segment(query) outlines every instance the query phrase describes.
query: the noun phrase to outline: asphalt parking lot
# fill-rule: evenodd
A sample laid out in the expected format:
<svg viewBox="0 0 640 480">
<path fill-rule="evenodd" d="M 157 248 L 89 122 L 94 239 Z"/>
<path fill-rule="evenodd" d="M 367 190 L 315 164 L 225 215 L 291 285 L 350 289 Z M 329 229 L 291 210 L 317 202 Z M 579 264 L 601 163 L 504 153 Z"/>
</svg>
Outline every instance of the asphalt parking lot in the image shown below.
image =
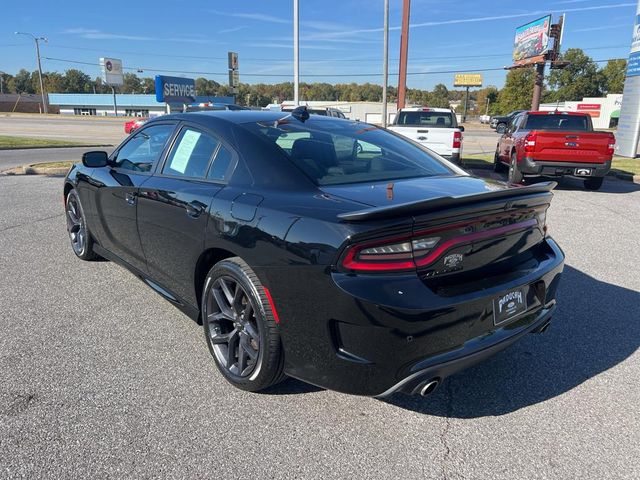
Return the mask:
<svg viewBox="0 0 640 480">
<path fill-rule="evenodd" d="M 557 190 L 548 219 L 551 234 L 565 250 L 567 264 L 559 295 L 559 308 L 549 332 L 531 336 L 488 361 L 448 379 L 432 396 L 425 398 L 397 396 L 385 401 L 329 392 L 291 380 L 267 394 L 249 394 L 230 387 L 217 372 L 206 348 L 202 329 L 121 267 L 108 262 L 83 263 L 74 257 L 66 235 L 62 203 L 62 178 L 0 175 L 0 478 L 170 477 L 175 478 L 387 478 L 610 479 L 640 479 L 640 248 L 640 186 L 607 178 L 601 192 L 585 192 L 578 181 L 565 180 Z"/>
</svg>

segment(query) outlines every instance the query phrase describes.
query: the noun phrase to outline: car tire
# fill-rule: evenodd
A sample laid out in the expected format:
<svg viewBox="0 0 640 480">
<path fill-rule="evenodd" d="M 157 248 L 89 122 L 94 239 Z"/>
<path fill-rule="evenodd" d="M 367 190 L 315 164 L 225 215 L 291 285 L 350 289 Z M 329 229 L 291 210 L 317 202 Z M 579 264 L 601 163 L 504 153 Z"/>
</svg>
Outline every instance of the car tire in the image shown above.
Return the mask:
<svg viewBox="0 0 640 480">
<path fill-rule="evenodd" d="M 65 215 L 67 223 L 67 229 L 73 250 L 76 256 L 81 259 L 87 261 L 91 261 L 100 258 L 93 250 L 94 241 L 86 223 L 86 218 L 77 192 L 73 187 L 68 193 L 65 202 Z"/>
<path fill-rule="evenodd" d="M 264 288 L 252 269 L 239 256 L 220 261 L 211 268 L 204 282 L 201 310 L 206 341 L 211 354 L 220 372 L 230 384 L 240 389 L 253 392 L 264 390 L 284 380 L 284 357 L 275 316 Z"/>
<path fill-rule="evenodd" d="M 507 126 L 506 123 L 498 123 L 496 127 L 496 131 L 497 133 L 502 134 L 506 131 Z"/>
<path fill-rule="evenodd" d="M 493 167 L 494 171 L 500 173 L 505 171 L 506 169 L 505 165 L 503 164 L 499 158 L 499 153 L 497 149 L 494 155 L 494 163 Z"/>
<path fill-rule="evenodd" d="M 584 180 L 584 186 L 586 190 L 595 191 L 599 190 L 601 187 L 603 183 L 604 177 L 592 177 L 594 178 L 589 178 Z"/>
<path fill-rule="evenodd" d="M 511 156 L 511 161 L 509 166 L 508 177 L 508 182 L 514 184 L 518 184 L 522 183 L 524 177 L 523 176 L 518 167 L 517 160 L 517 153 L 514 151 Z"/>
</svg>

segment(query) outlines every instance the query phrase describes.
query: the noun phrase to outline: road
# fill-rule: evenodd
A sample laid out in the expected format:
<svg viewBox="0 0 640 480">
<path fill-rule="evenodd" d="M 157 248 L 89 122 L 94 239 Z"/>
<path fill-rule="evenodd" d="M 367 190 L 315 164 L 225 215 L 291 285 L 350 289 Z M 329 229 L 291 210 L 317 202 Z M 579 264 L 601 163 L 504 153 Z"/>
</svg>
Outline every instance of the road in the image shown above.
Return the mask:
<svg viewBox="0 0 640 480">
<path fill-rule="evenodd" d="M 376 478 L 607 479 L 640 479 L 640 353 L 640 248 L 640 186 L 607 178 L 602 192 L 585 192 L 577 181 L 568 180 L 557 190 L 548 219 L 551 234 L 566 251 L 567 264 L 559 292 L 559 310 L 548 333 L 532 335 L 488 361 L 451 377 L 428 398 L 397 396 L 388 401 L 357 397 L 322 390 L 291 380 L 266 394 L 251 394 L 231 388 L 217 372 L 206 348 L 202 329 L 122 268 L 110 262 L 85 263 L 74 258 L 65 229 L 61 200 L 62 178 L 0 175 L 0 478 L 160 478 Z"/>
</svg>

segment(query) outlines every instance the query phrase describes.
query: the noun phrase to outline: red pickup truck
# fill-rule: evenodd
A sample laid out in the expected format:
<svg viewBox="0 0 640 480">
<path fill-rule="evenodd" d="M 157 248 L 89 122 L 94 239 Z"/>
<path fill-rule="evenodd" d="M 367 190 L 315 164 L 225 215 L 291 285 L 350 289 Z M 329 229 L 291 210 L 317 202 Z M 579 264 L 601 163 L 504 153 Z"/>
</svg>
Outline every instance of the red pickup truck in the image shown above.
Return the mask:
<svg viewBox="0 0 640 480">
<path fill-rule="evenodd" d="M 548 112 L 532 111 L 523 112 L 516 116 L 509 127 L 499 140 L 494 159 L 494 170 L 499 171 L 508 170 L 508 178 L 510 183 L 521 183 L 525 176 L 547 176 L 551 177 L 572 176 L 584 179 L 585 188 L 589 190 L 597 190 L 601 187 L 604 177 L 609 172 L 614 151 L 615 138 L 612 132 L 594 132 L 590 115 L 573 112 Z"/>
</svg>

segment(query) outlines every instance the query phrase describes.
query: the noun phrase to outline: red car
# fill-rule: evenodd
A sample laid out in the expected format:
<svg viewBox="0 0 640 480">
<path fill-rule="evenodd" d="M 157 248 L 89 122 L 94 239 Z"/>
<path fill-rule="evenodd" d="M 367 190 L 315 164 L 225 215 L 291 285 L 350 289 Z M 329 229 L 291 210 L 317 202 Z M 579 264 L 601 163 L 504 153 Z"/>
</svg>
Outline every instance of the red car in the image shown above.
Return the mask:
<svg viewBox="0 0 640 480">
<path fill-rule="evenodd" d="M 137 118 L 127 121 L 124 125 L 124 129 L 125 133 L 130 134 L 146 123 L 149 119 L 148 117 L 139 117 L 141 118 Z"/>
<path fill-rule="evenodd" d="M 508 170 L 508 178 L 511 183 L 521 183 L 525 177 L 543 176 L 550 177 L 572 176 L 584 179 L 585 188 L 589 190 L 598 190 L 610 169 L 615 145 L 615 138 L 612 132 L 594 132 L 590 115 L 573 112 L 550 112 L 532 111 L 523 112 L 516 116 L 509 127 L 501 137 L 497 146 L 494 159 L 494 170 L 499 171 Z"/>
</svg>

